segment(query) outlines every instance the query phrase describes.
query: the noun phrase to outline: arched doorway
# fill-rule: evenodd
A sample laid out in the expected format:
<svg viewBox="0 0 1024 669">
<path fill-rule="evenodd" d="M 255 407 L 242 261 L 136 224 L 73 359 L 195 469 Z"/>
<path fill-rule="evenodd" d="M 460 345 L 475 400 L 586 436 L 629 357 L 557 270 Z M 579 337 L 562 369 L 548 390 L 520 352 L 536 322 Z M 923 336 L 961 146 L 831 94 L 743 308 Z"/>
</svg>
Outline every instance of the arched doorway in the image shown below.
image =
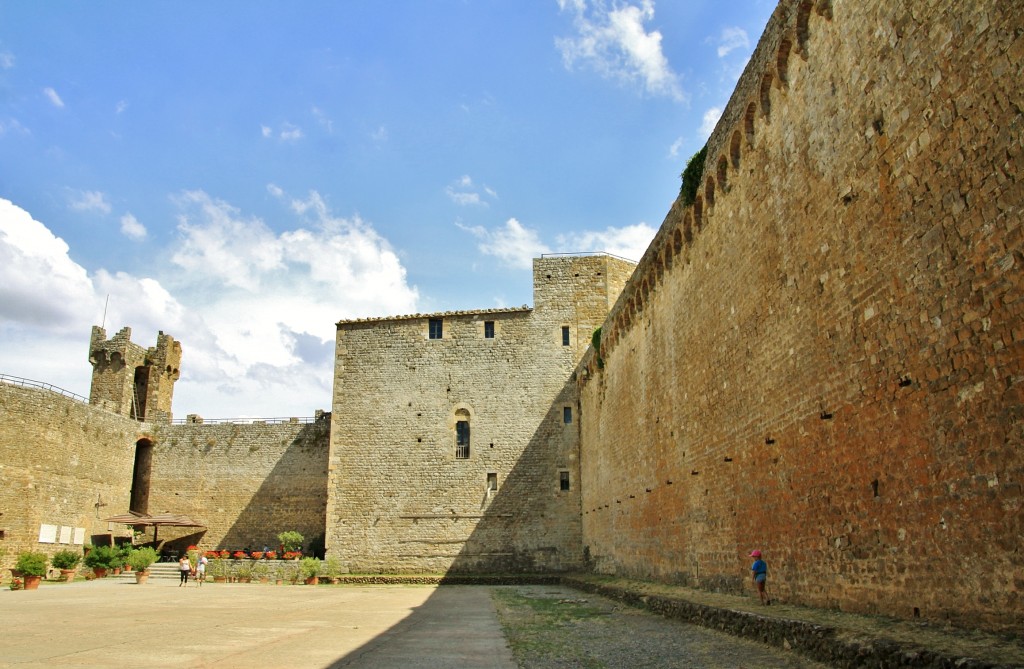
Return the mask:
<svg viewBox="0 0 1024 669">
<path fill-rule="evenodd" d="M 147 514 L 148 510 L 152 464 L 153 443 L 148 439 L 142 438 L 136 444 L 129 510 L 138 513 Z"/>
</svg>

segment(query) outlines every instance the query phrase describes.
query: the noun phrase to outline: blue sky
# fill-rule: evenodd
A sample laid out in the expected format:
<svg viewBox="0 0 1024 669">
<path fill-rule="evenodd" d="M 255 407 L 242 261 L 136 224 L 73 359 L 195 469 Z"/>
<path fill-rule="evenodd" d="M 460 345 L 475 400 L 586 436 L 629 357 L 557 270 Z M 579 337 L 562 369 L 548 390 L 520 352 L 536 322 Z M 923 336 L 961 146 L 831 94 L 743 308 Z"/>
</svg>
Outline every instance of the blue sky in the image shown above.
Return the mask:
<svg viewBox="0 0 1024 669">
<path fill-rule="evenodd" d="M 606 251 L 638 261 L 678 192 L 680 171 L 708 137 L 774 8 L 772 0 L 656 2 L 652 0 L 421 0 L 321 2 L 38 2 L 0 0 L 0 373 L 44 381 L 87 396 L 91 371 L 87 358 L 89 329 L 104 319 L 109 336 L 127 324 L 137 344 L 152 346 L 159 329 L 180 339 L 185 353 L 174 399 L 176 417 L 306 416 L 330 407 L 334 323 L 347 318 L 532 304 L 530 258 L 546 252 Z"/>
</svg>

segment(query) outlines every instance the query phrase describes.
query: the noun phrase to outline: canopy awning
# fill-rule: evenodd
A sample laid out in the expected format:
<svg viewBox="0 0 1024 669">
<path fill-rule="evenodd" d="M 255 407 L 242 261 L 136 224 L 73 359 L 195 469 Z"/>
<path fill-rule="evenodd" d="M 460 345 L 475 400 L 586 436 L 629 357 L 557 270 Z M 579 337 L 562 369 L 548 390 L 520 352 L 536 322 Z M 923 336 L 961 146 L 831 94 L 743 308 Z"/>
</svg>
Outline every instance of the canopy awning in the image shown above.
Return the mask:
<svg viewBox="0 0 1024 669">
<path fill-rule="evenodd" d="M 108 518 L 103 521 L 136 526 L 154 526 L 153 542 L 157 539 L 158 527 L 163 526 L 189 527 L 206 528 L 204 524 L 198 522 L 188 516 L 181 514 L 164 513 L 153 515 L 137 513 L 131 511 L 125 514 L 116 515 Z"/>
<path fill-rule="evenodd" d="M 129 512 L 129 513 L 117 515 L 104 519 L 104 522 L 110 522 L 130 525 L 155 526 L 203 527 L 206 525 L 196 521 L 188 516 L 181 514 L 164 513 L 154 515 L 142 514 L 135 512 Z"/>
</svg>

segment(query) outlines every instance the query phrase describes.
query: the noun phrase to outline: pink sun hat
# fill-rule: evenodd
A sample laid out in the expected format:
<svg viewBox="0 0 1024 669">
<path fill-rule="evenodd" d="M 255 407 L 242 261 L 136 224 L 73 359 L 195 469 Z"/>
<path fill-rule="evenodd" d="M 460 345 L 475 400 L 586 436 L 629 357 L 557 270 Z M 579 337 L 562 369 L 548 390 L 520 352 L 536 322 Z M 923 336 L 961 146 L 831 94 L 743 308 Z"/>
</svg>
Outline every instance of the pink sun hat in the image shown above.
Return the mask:
<svg viewBox="0 0 1024 669">
<path fill-rule="evenodd" d="M 755 557 L 760 558 L 762 555 L 761 551 L 756 549 L 751 552 L 749 556 L 751 557 Z"/>
</svg>

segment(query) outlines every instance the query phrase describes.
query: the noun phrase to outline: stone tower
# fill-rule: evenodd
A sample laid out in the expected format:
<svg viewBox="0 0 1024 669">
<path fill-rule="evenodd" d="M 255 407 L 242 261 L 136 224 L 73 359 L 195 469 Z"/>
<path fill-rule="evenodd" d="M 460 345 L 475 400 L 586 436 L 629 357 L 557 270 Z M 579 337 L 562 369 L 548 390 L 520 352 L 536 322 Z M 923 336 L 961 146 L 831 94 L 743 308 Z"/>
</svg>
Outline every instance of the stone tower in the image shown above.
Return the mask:
<svg viewBox="0 0 1024 669">
<path fill-rule="evenodd" d="M 131 342 L 131 329 L 125 326 L 112 339 L 106 340 L 106 330 L 94 325 L 91 334 L 89 360 L 93 367 L 90 403 L 131 418 L 153 422 L 170 422 L 174 382 L 178 379 L 182 345 L 169 335 L 159 332 L 156 346 L 145 349 Z"/>
</svg>

